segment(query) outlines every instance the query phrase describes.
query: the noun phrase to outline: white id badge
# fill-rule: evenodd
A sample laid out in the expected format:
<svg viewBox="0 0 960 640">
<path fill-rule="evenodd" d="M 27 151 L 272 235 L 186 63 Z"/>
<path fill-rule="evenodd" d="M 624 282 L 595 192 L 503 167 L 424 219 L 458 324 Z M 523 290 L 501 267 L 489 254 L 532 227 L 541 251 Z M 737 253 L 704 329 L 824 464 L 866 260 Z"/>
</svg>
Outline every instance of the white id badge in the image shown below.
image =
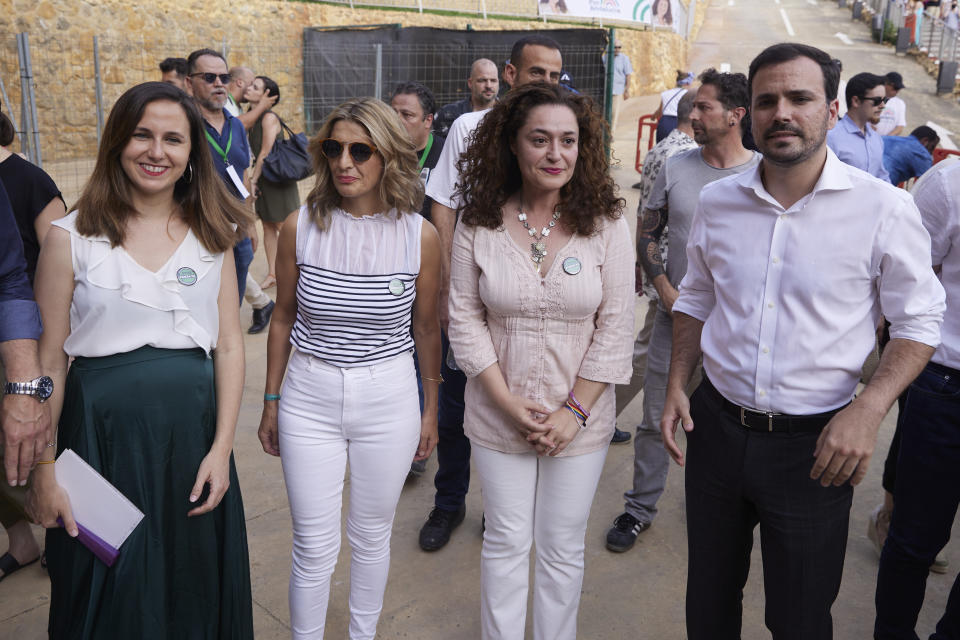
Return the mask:
<svg viewBox="0 0 960 640">
<path fill-rule="evenodd" d="M 250 196 L 250 194 L 245 187 L 242 180 L 232 165 L 228 165 L 226 168 L 227 173 L 231 179 L 234 185 L 240 194 L 241 198 L 245 200 Z"/>
</svg>

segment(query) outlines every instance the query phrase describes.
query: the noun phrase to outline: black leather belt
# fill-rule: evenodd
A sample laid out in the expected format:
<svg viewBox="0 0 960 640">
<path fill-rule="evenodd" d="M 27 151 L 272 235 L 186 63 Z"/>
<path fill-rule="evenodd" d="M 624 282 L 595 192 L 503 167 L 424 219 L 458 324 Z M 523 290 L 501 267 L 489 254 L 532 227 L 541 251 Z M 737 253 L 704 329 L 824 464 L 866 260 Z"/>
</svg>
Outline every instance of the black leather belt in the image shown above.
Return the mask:
<svg viewBox="0 0 960 640">
<path fill-rule="evenodd" d="M 753 431 L 786 433 L 809 432 L 818 432 L 823 429 L 833 416 L 848 405 L 824 413 L 805 415 L 793 415 L 759 411 L 740 406 L 726 399 L 712 384 L 704 374 L 702 387 L 719 405 L 743 427 Z"/>
</svg>

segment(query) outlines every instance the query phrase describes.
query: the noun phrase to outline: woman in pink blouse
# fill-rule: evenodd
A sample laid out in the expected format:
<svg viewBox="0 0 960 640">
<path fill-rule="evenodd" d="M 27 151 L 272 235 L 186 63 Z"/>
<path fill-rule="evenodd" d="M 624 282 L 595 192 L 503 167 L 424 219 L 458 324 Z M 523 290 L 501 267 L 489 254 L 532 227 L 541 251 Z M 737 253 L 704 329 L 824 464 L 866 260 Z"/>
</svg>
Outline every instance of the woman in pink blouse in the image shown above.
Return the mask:
<svg viewBox="0 0 960 640">
<path fill-rule="evenodd" d="M 482 554 L 482 636 L 483 640 L 524 638 L 530 545 L 536 543 L 533 638 L 540 640 L 574 639 L 584 563 L 584 539 L 589 513 L 615 423 L 614 384 L 628 382 L 631 374 L 634 251 L 603 150 L 603 122 L 591 99 L 540 83 L 516 88 L 484 118 L 461 162 L 462 217 L 454 238 L 451 272 L 449 337 L 458 364 L 468 377 L 464 426 L 482 485 L 486 523 Z"/>
</svg>

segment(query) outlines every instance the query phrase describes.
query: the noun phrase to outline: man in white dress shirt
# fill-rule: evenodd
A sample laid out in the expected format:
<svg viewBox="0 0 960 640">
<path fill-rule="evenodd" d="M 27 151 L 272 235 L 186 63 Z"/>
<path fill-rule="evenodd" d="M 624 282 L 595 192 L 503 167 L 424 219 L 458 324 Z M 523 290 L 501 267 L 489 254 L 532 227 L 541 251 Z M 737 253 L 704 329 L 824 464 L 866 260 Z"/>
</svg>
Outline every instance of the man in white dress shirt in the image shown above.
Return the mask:
<svg viewBox="0 0 960 640">
<path fill-rule="evenodd" d="M 932 242 L 931 261 L 946 291 L 948 311 L 941 330 L 942 342 L 924 370 L 908 388 L 898 426 L 901 436 L 894 494 L 895 509 L 882 555 L 877 583 L 875 639 L 917 639 L 915 628 L 923 602 L 928 568 L 948 541 L 960 501 L 960 341 L 960 174 L 960 162 L 941 162 L 924 175 L 913 190 L 914 198 Z M 960 580 L 955 580 L 945 611 L 931 639 L 960 638 Z"/>
<path fill-rule="evenodd" d="M 945 293 L 929 266 L 930 240 L 910 195 L 840 161 L 825 145 L 826 132 L 836 123 L 838 70 L 828 54 L 806 45 L 784 43 L 767 48 L 750 65 L 752 132 L 763 158 L 756 169 L 705 186 L 687 244 L 688 268 L 673 308 L 674 334 L 671 367 L 661 429 L 668 452 L 680 465 L 686 460 L 674 437 L 679 422 L 687 433 L 686 503 L 689 558 L 686 606 L 689 640 L 740 638 L 743 588 L 747 580 L 754 529 L 760 524 L 766 605 L 765 620 L 774 640 L 826 640 L 833 637 L 831 609 L 840 587 L 853 488 L 865 476 L 881 421 L 899 394 L 923 369 L 939 342 Z M 862 363 L 872 348 L 881 314 L 890 322 L 890 342 L 870 383 L 854 398 Z M 704 381 L 689 401 L 683 390 L 702 352 Z"/>
</svg>

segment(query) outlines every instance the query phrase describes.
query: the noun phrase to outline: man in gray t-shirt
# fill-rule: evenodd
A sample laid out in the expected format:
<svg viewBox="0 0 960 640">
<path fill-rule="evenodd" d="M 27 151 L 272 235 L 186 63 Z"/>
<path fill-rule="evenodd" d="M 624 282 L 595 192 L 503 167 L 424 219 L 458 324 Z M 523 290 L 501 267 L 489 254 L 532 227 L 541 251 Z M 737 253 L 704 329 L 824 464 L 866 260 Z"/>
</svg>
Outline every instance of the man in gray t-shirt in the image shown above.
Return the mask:
<svg viewBox="0 0 960 640">
<path fill-rule="evenodd" d="M 635 457 L 632 489 L 625 493 L 625 512 L 616 518 L 607 535 L 607 549 L 621 553 L 632 547 L 638 535 L 649 527 L 657 511 L 656 504 L 664 489 L 669 461 L 661 442 L 659 426 L 664 404 L 672 343 L 672 306 L 678 295 L 677 288 L 688 267 L 685 247 L 702 188 L 708 183 L 754 168 L 761 156 L 744 148 L 741 139 L 749 98 L 746 77 L 742 74 L 719 73 L 710 68 L 701 75 L 691 117 L 695 141 L 703 146 L 670 157 L 659 174 L 644 207 L 638 239 L 638 259 L 656 289 L 660 299 L 649 347 L 644 382 L 643 417 L 634 440 Z M 665 268 L 659 249 L 659 237 L 669 223 L 672 250 Z M 690 388 L 695 389 L 699 376 L 695 375 Z"/>
</svg>

